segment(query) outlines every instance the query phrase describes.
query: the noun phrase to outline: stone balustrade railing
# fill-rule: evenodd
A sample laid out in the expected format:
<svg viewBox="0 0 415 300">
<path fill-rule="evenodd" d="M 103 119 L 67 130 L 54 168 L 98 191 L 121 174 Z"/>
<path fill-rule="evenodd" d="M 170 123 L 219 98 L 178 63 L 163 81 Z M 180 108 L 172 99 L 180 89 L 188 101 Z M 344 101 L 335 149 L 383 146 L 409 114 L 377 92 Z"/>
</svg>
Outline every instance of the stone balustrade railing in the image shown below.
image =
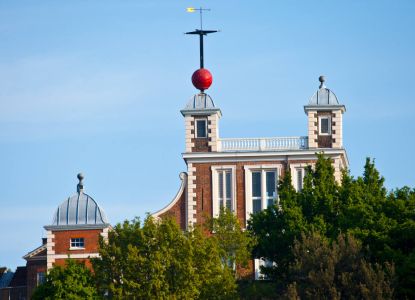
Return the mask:
<svg viewBox="0 0 415 300">
<path fill-rule="evenodd" d="M 293 150 L 308 149 L 308 137 L 304 136 L 298 137 L 284 137 L 262 138 L 225 138 L 219 139 L 218 151 L 225 152 L 240 152 L 263 151 L 288 150 Z"/>
</svg>

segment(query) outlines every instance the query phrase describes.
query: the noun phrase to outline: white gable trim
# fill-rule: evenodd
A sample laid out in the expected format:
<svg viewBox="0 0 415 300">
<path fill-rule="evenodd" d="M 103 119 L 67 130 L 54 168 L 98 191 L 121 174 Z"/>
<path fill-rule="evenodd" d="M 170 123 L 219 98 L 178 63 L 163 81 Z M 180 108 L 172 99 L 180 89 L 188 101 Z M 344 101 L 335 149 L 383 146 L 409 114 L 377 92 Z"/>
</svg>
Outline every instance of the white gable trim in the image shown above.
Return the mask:
<svg viewBox="0 0 415 300">
<path fill-rule="evenodd" d="M 178 202 L 184 191 L 187 183 L 187 173 L 183 172 L 182 171 L 179 175 L 179 177 L 181 181 L 181 185 L 178 192 L 177 193 L 171 202 L 166 206 L 160 210 L 150 215 L 153 216 L 151 217 L 157 218 L 162 214 L 168 211 L 169 210 Z"/>
</svg>

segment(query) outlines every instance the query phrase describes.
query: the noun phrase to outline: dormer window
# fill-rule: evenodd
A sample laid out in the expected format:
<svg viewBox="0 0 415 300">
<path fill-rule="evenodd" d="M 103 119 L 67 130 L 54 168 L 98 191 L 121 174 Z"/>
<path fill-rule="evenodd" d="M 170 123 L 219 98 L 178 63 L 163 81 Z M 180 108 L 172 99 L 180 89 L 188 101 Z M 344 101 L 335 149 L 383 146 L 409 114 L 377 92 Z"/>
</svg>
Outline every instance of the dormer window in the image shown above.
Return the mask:
<svg viewBox="0 0 415 300">
<path fill-rule="evenodd" d="M 331 120 L 330 116 L 320 116 L 319 119 L 319 134 L 322 135 L 330 135 L 331 133 Z"/>
<path fill-rule="evenodd" d="M 205 119 L 197 119 L 196 122 L 196 138 L 206 138 L 207 136 L 207 120 Z"/>
</svg>

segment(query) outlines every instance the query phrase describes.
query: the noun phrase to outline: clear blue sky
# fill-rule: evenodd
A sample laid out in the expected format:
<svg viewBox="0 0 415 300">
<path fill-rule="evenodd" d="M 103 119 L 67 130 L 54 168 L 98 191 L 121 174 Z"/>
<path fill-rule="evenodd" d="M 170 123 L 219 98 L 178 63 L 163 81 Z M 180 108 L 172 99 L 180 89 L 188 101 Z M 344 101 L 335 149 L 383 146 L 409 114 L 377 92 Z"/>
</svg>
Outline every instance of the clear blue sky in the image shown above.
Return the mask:
<svg viewBox="0 0 415 300">
<path fill-rule="evenodd" d="M 112 224 L 158 210 L 170 201 L 179 187 L 179 173 L 186 169 L 180 155 L 184 148 L 184 130 L 183 119 L 179 111 L 196 91 L 191 84 L 190 76 L 198 66 L 198 39 L 182 34 L 198 27 L 198 15 L 184 12 L 186 7 L 203 5 L 212 9 L 205 17 L 205 28 L 222 30 L 206 39 L 206 64 L 215 78 L 209 93 L 223 112 L 220 128 L 221 137 L 252 137 L 306 135 L 307 125 L 303 107 L 318 87 L 318 75 L 326 75 L 327 83 L 347 109 L 344 119 L 344 143 L 349 155 L 352 175 L 360 175 L 366 156 L 374 157 L 389 189 L 404 185 L 415 186 L 414 138 L 415 1 L 331 1 L 214 1 L 64 0 L 20 1 L 4 0 L 0 5 L 0 264 L 13 268 L 24 264 L 23 255 L 38 246 L 44 233 L 43 226 L 52 222 L 52 215 L 59 204 L 76 190 L 76 174 L 81 170 L 85 175 L 85 189 L 105 210 Z"/>
</svg>

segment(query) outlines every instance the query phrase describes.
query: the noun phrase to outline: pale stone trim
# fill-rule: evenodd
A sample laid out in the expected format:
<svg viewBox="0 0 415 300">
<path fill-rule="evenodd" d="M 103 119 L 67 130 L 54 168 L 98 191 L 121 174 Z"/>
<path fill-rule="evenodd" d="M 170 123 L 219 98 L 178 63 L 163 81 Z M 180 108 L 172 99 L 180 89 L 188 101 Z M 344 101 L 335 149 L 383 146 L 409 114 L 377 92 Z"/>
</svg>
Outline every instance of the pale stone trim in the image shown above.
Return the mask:
<svg viewBox="0 0 415 300">
<path fill-rule="evenodd" d="M 184 117 L 185 123 L 185 152 L 191 152 L 193 147 L 195 146 L 194 143 L 191 142 L 192 137 L 193 139 L 193 134 L 191 133 L 192 129 L 195 133 L 195 122 L 192 126 L 191 124 L 192 120 L 194 123 L 194 117 L 190 116 L 186 116 Z"/>
<path fill-rule="evenodd" d="M 77 254 L 60 254 L 54 255 L 54 260 L 59 259 L 65 259 L 70 258 L 75 259 L 92 258 L 100 257 L 99 253 L 79 253 Z"/>
<path fill-rule="evenodd" d="M 208 124 L 208 129 L 212 132 L 208 133 L 208 137 L 211 139 L 208 143 L 208 146 L 210 146 L 212 152 L 216 152 L 219 150 L 217 141 L 219 138 L 219 115 L 220 114 L 216 113 L 208 116 L 208 123 L 210 122 L 212 124 Z"/>
<path fill-rule="evenodd" d="M 317 118 L 313 115 L 317 114 L 317 110 L 310 110 L 307 112 L 308 120 L 308 144 L 310 149 L 316 148 L 319 146 L 318 145 L 315 141 L 316 138 L 317 140 L 317 134 L 314 132 L 318 130 L 318 127 L 314 124 L 318 121 Z"/>
<path fill-rule="evenodd" d="M 332 148 L 341 148 L 343 147 L 342 130 L 342 116 L 343 112 L 340 110 L 333 111 L 333 115 L 334 114 L 337 116 L 332 119 L 332 122 L 335 122 L 335 125 L 332 126 L 332 130 L 336 132 L 335 133 L 332 138 L 336 140 L 335 141 L 332 146 L 334 147 Z"/>
<path fill-rule="evenodd" d="M 55 252 L 54 250 L 55 242 L 53 242 L 53 240 L 55 237 L 55 235 L 51 232 L 53 231 L 48 230 L 46 234 L 47 240 L 46 246 L 47 252 L 46 256 L 47 260 L 47 270 L 51 269 L 53 266 L 54 261 L 55 263 L 55 257 L 54 259 Z"/>
<path fill-rule="evenodd" d="M 186 208 L 186 222 L 187 228 L 191 227 L 197 222 L 196 215 L 196 211 L 193 206 L 196 206 L 196 195 L 195 188 L 196 190 L 196 185 L 197 184 L 193 183 L 196 179 L 196 168 L 192 166 L 194 165 L 192 163 L 188 163 L 188 170 L 187 183 L 188 189 L 187 187 Z"/>
<path fill-rule="evenodd" d="M 106 227 L 108 228 L 104 228 L 102 232 L 100 234 L 105 242 L 109 241 L 108 240 L 108 233 L 110 229 L 110 227 Z"/>
</svg>

